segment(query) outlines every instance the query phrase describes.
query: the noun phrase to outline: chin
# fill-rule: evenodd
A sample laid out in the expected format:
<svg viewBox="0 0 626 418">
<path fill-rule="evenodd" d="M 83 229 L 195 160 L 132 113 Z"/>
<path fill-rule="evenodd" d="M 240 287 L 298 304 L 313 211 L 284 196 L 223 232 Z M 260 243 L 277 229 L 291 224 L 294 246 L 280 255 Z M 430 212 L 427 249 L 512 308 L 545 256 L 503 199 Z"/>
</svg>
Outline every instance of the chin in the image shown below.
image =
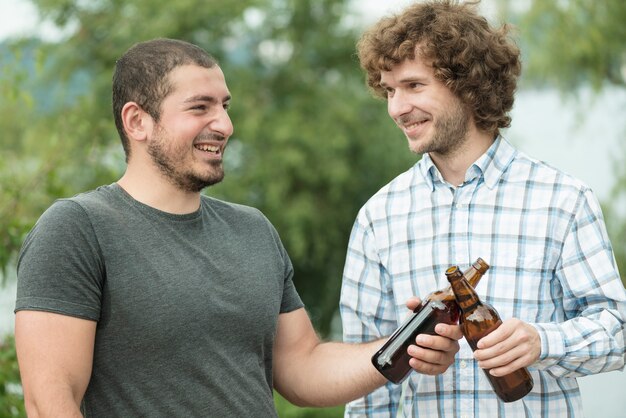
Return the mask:
<svg viewBox="0 0 626 418">
<path fill-rule="evenodd" d="M 419 145 L 411 142 L 409 142 L 408 146 L 411 152 L 415 154 L 422 154 L 426 152 L 425 149 L 425 147 Z"/>
</svg>

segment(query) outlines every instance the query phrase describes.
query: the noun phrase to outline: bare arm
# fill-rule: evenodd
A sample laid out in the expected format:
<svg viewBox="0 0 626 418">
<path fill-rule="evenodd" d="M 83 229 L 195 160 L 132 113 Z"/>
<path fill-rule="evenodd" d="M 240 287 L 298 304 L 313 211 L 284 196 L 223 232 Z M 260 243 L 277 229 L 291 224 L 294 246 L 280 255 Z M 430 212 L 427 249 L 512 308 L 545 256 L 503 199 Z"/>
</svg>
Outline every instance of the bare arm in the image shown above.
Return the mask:
<svg viewBox="0 0 626 418">
<path fill-rule="evenodd" d="M 322 343 L 315 332 L 306 311 L 302 308 L 279 316 L 277 333 L 274 350 L 274 385 L 277 391 L 292 403 L 302 406 L 322 406 L 339 405 L 363 396 L 386 383 L 386 379 L 372 366 L 370 359 L 373 354 L 382 345 L 383 340 L 362 344 L 349 344 L 334 342 Z M 421 347 L 411 346 L 408 351 L 415 357 L 410 364 L 419 372 L 427 374 L 440 374 L 452 363 L 459 346 L 456 340 L 461 337 L 458 327 L 441 326 L 442 334 L 448 333 L 451 338 L 425 335 L 418 336 Z"/>
<path fill-rule="evenodd" d="M 19 311 L 16 315 L 15 331 L 16 347 L 27 413 L 30 418 L 55 417 L 81 417 L 80 405 L 91 375 L 96 322 L 47 312 L 31 311 Z"/>
</svg>

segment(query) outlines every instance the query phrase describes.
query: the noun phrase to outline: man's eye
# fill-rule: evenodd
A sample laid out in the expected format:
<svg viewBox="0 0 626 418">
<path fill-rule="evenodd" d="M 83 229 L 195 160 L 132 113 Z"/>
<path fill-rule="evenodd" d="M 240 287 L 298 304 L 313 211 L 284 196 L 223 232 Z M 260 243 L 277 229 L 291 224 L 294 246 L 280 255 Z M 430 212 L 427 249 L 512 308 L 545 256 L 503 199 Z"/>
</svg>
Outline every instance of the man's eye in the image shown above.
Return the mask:
<svg viewBox="0 0 626 418">
<path fill-rule="evenodd" d="M 231 105 L 229 104 L 231 103 L 225 103 L 224 102 L 223 107 L 225 110 L 229 110 Z"/>
</svg>

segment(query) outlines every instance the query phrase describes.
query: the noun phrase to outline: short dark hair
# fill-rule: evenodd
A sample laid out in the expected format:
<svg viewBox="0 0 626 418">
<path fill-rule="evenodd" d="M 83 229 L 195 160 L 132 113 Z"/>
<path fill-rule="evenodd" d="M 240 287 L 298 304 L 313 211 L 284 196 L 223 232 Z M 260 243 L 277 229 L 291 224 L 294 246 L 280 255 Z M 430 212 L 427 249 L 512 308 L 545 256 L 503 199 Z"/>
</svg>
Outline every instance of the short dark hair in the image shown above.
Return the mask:
<svg viewBox="0 0 626 418">
<path fill-rule="evenodd" d="M 115 123 L 128 161 L 130 154 L 129 140 L 124 129 L 121 113 L 123 106 L 130 101 L 135 102 L 155 120 L 159 122 L 162 101 L 171 91 L 172 87 L 167 76 L 177 67 L 190 64 L 211 68 L 218 65 L 217 60 L 200 47 L 184 41 L 164 38 L 159 38 L 135 44 L 116 62 L 112 85 L 112 104 Z"/>
<path fill-rule="evenodd" d="M 508 113 L 513 106 L 517 80 L 521 72 L 520 51 L 509 35 L 509 26 L 503 25 L 498 28 L 491 27 L 485 18 L 476 12 L 476 3 L 460 3 L 454 0 L 432 0 L 407 7 L 402 13 L 384 18 L 363 34 L 357 45 L 358 54 L 361 66 L 367 73 L 367 85 L 379 96 L 386 97 L 385 90 L 380 86 L 381 71 L 388 71 L 405 60 L 419 58 L 427 60 L 434 70 L 435 77 L 447 86 L 471 111 L 477 127 L 482 131 L 499 133 L 499 129 L 510 126 L 511 119 Z"/>
</svg>

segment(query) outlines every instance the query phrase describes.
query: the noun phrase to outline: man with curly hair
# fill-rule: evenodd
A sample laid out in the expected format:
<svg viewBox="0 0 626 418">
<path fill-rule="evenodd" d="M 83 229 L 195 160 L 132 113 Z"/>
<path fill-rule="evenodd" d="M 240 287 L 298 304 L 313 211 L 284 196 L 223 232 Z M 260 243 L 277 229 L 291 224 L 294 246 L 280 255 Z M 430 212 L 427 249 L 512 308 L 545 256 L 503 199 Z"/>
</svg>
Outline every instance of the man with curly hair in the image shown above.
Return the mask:
<svg viewBox="0 0 626 418">
<path fill-rule="evenodd" d="M 341 306 L 345 342 L 366 342 L 391 333 L 402 323 L 407 294 L 422 297 L 447 285 L 444 271 L 453 264 L 464 267 L 480 256 L 492 266 L 476 289 L 482 299 L 495 306 L 504 321 L 496 331 L 479 341 L 476 353 L 463 341 L 455 363 L 442 375 L 411 374 L 400 386 L 390 383 L 346 407 L 346 416 L 390 417 L 395 416 L 480 417 L 582 417 L 582 404 L 576 377 L 624 368 L 626 293 L 618 272 L 598 201 L 589 187 L 578 180 L 515 149 L 501 134 L 501 129 L 509 126 L 517 80 L 521 70 L 519 49 L 511 39 L 508 26 L 492 27 L 476 10 L 476 5 L 448 0 L 419 3 L 394 16 L 383 18 L 363 35 L 358 44 L 358 54 L 370 88 L 386 101 L 389 115 L 406 136 L 410 150 L 423 158 L 380 190 L 361 208 L 352 230 L 343 278 Z M 481 369 L 500 377 L 526 366 L 534 379 L 533 391 L 517 402 L 500 402 Z"/>
</svg>

